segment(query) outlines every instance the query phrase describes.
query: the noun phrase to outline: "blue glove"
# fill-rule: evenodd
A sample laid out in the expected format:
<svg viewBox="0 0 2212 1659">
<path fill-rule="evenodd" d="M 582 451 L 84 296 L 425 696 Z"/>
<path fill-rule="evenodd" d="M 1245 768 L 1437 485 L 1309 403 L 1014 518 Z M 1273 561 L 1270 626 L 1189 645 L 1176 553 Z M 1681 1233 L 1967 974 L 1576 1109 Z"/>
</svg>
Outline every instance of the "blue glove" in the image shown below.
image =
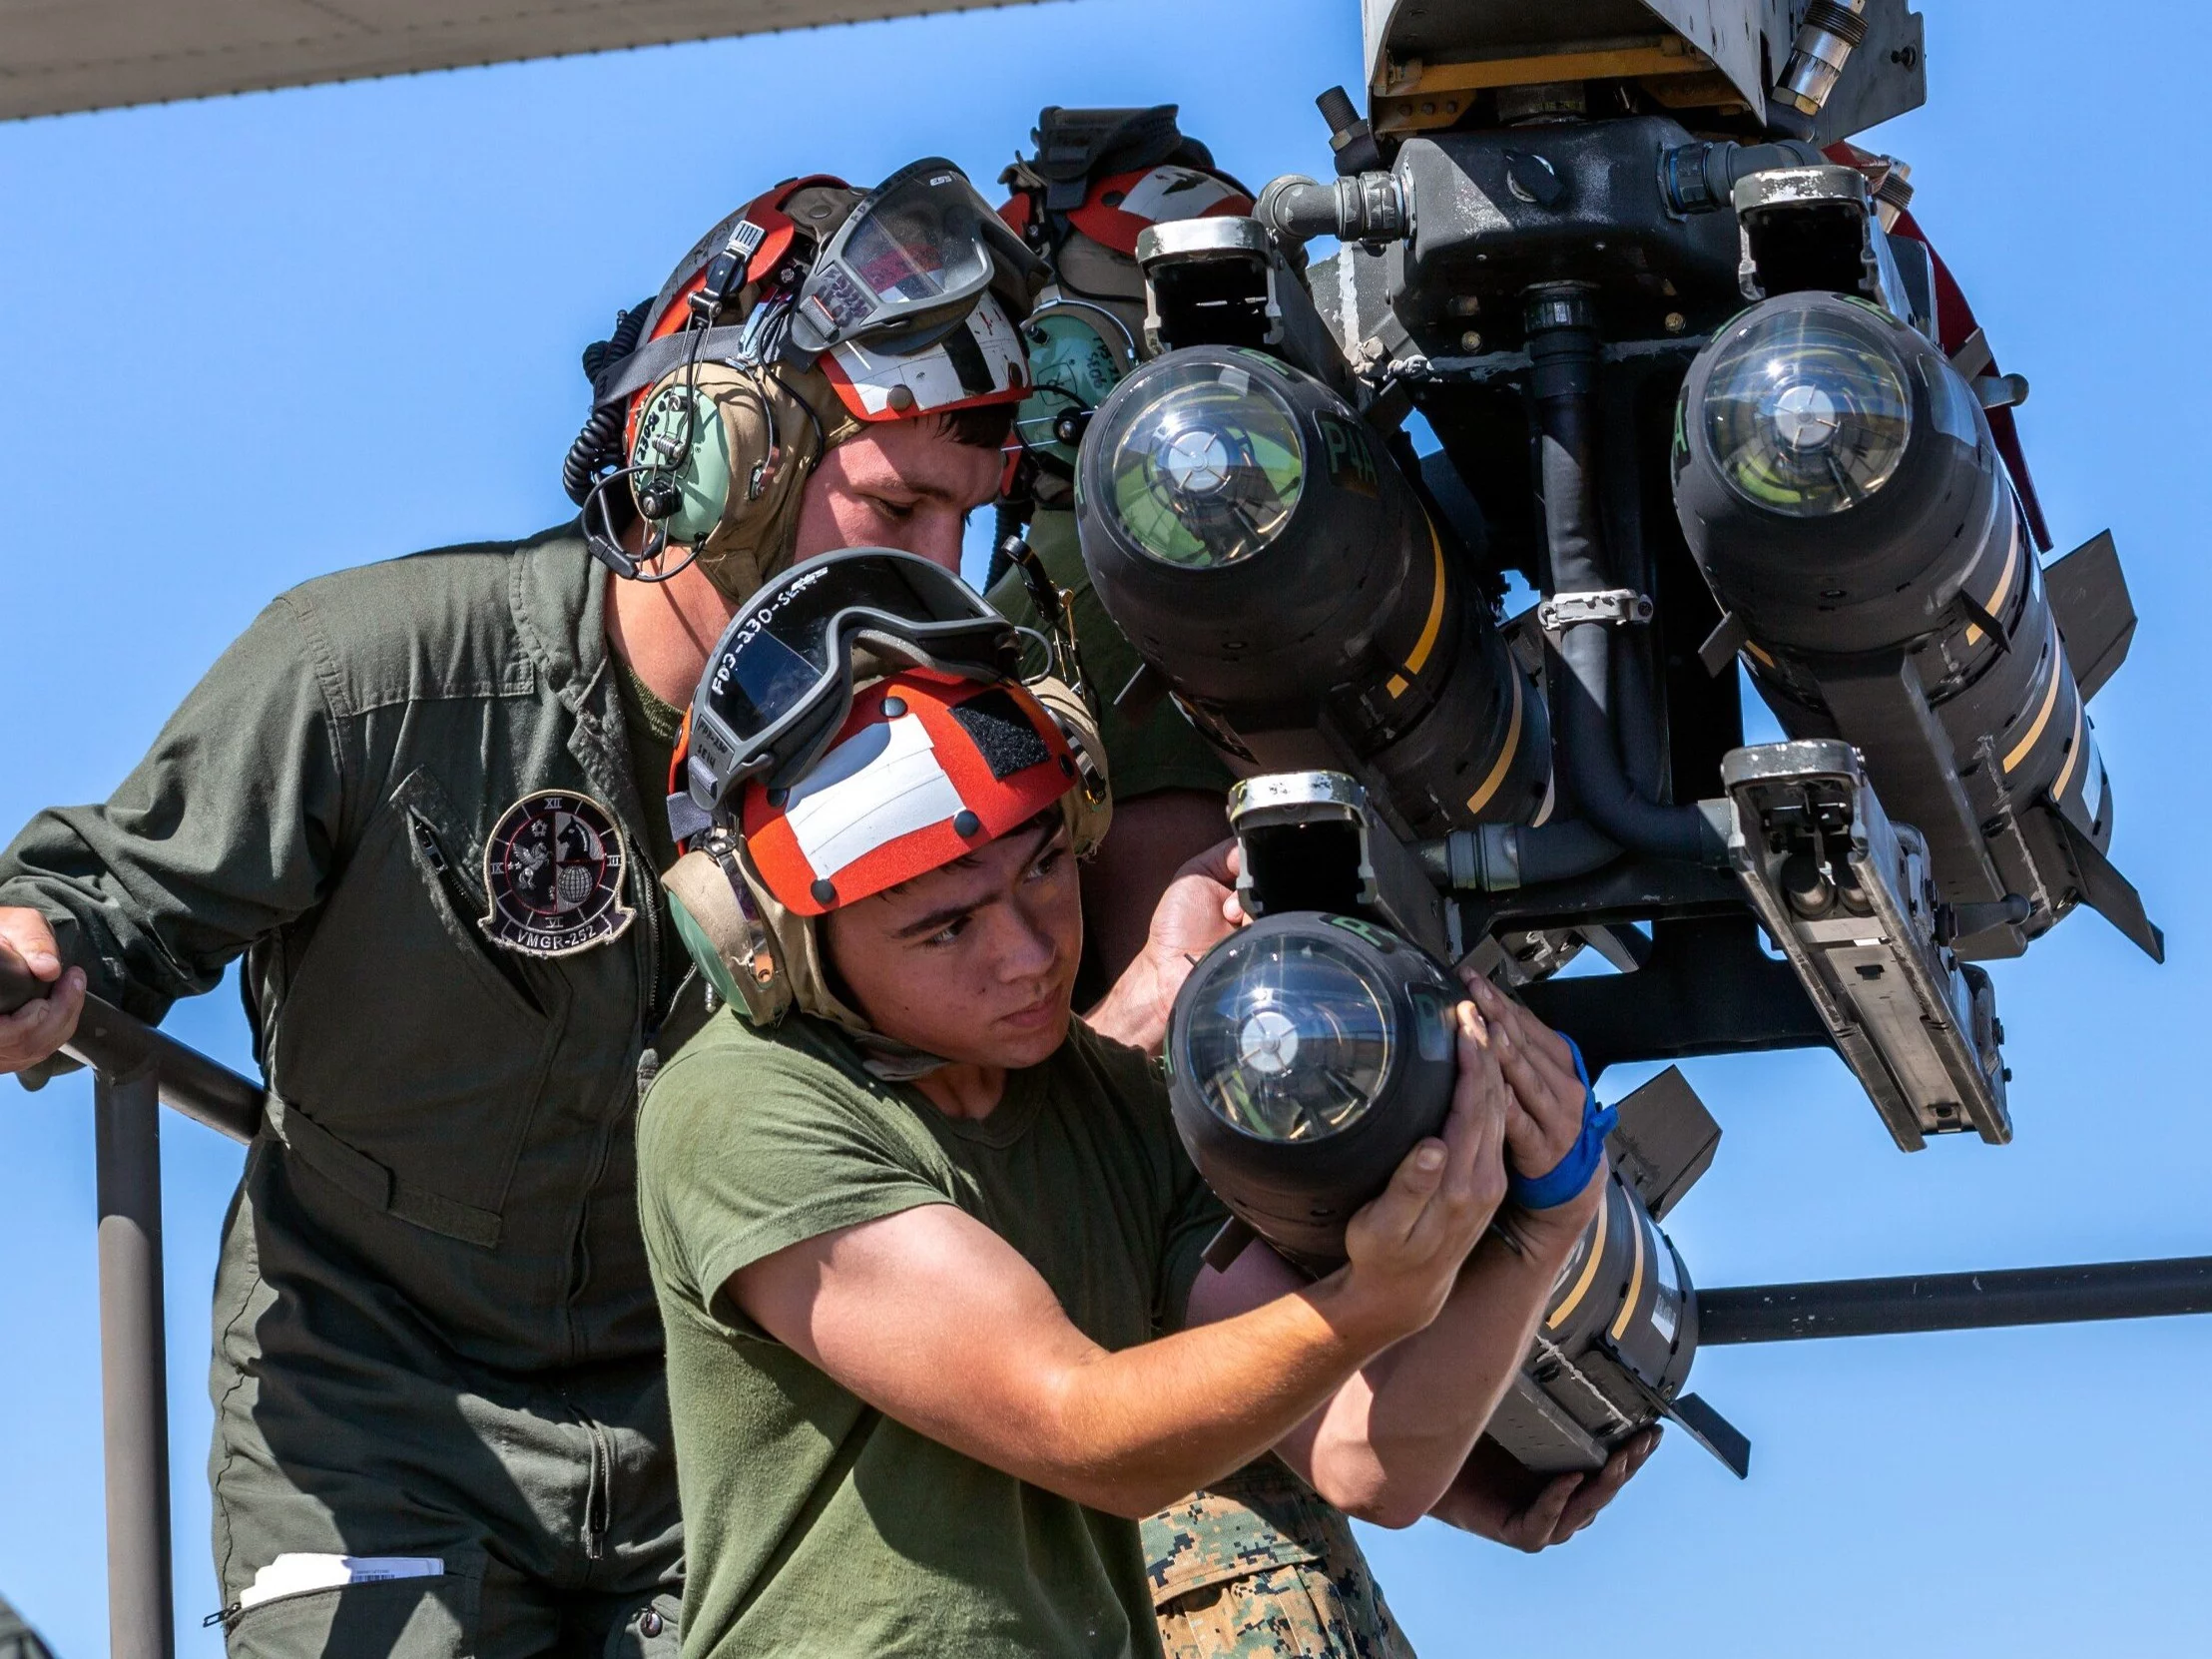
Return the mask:
<svg viewBox="0 0 2212 1659">
<path fill-rule="evenodd" d="M 1599 1105 L 1590 1083 L 1584 1059 L 1571 1037 L 1566 1039 L 1578 1078 L 1585 1088 L 1582 1127 L 1575 1145 L 1549 1173 L 1531 1178 L 1512 1169 L 1508 1160 L 1507 1198 L 1526 1210 L 1547 1210 L 1568 1203 L 1582 1192 L 1602 1159 L 1605 1139 L 1618 1122 L 1617 1108 Z"/>
</svg>

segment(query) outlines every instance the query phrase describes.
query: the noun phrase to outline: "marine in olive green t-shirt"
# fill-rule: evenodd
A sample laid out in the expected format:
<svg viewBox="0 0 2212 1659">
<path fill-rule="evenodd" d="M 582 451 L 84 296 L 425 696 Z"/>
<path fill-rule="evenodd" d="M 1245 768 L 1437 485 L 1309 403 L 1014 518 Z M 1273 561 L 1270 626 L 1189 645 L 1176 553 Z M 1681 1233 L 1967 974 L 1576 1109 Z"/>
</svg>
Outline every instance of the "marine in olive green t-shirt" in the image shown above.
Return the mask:
<svg viewBox="0 0 2212 1659">
<path fill-rule="evenodd" d="M 954 1204 L 1008 1241 L 1041 1274 L 1076 1327 L 1109 1351 L 1138 1345 L 1178 1325 L 1204 1249 L 1225 1215 L 1192 1168 L 1173 1130 L 1164 1088 L 1143 1056 L 1104 1041 L 1081 1025 L 1044 1065 L 1008 1074 L 1003 1102 L 982 1121 L 947 1119 L 911 1088 L 873 1080 L 835 1029 L 801 1015 L 760 1034 L 726 1010 L 681 1049 L 650 1090 L 639 1127 L 640 1209 L 667 1335 L 671 1402 L 688 1547 L 683 1649 L 692 1659 L 927 1655 L 956 1659 L 1159 1654 L 1137 1526 L 991 1468 L 884 1416 L 748 1320 L 725 1291 L 732 1273 L 805 1239 L 927 1204 Z"/>
</svg>

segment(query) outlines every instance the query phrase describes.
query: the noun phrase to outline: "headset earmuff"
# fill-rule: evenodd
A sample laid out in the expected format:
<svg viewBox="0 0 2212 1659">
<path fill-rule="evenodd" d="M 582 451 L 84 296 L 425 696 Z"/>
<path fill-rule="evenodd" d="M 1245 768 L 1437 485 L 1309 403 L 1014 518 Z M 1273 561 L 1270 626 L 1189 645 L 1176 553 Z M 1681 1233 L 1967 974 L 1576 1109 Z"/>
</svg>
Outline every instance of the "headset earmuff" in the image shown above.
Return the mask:
<svg viewBox="0 0 2212 1659">
<path fill-rule="evenodd" d="M 777 1024 L 792 1006 L 792 987 L 776 938 L 748 884 L 737 839 L 727 828 L 716 826 L 702 836 L 698 847 L 683 854 L 662 879 L 673 923 L 700 971 L 723 999 L 741 1009 L 752 1024 L 765 1027 Z"/>
<path fill-rule="evenodd" d="M 1086 695 L 1068 682 L 1048 674 L 1025 682 L 1025 689 L 1055 723 L 1071 754 L 1074 771 L 1073 788 L 1061 800 L 1076 856 L 1087 857 L 1104 838 L 1112 818 L 1111 779 L 1097 718 Z"/>
<path fill-rule="evenodd" d="M 783 454 L 769 391 L 757 383 L 734 394 L 751 397 L 768 431 L 760 442 L 732 443 L 732 424 L 720 406 L 733 392 L 728 361 L 697 354 L 706 331 L 742 324 L 771 285 L 794 280 L 791 257 L 802 236 L 821 238 L 823 225 L 805 226 L 786 211 L 802 193 L 818 187 L 840 192 L 849 188 L 833 176 L 816 175 L 786 181 L 758 197 L 707 236 L 647 308 L 654 319 L 643 344 L 694 342 L 686 361 L 630 396 L 623 412 L 619 452 L 609 440 L 600 447 L 620 462 L 629 500 L 649 527 L 648 552 L 642 560 L 627 553 L 602 492 L 613 476 L 596 486 L 602 498 L 582 500 L 595 554 L 624 576 L 664 580 L 671 570 L 647 576 L 643 566 L 670 544 L 690 545 L 695 559 L 703 543 L 733 515 L 735 487 L 757 501 Z M 629 334 L 621 350 L 586 365 L 594 376 L 637 344 L 637 323 L 626 316 Z M 609 408 L 602 408 L 587 430 L 610 440 Z M 800 210 L 816 221 L 834 212 L 818 200 Z M 749 434 L 755 422 L 740 421 Z"/>
</svg>

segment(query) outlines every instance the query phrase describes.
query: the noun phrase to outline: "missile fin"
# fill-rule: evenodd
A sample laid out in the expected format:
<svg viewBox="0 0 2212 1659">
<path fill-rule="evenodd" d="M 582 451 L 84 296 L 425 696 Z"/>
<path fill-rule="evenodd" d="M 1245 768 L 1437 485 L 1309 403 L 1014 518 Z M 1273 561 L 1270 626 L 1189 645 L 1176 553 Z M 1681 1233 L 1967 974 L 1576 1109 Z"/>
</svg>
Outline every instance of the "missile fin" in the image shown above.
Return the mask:
<svg viewBox="0 0 2212 1659">
<path fill-rule="evenodd" d="M 2086 834 L 2082 833 L 2063 813 L 2053 806 L 2045 808 L 2057 828 L 2062 850 L 2072 868 L 2082 900 L 2101 914 L 2156 962 L 2164 962 L 2165 949 L 2162 929 L 2148 919 L 2139 893 Z"/>
<path fill-rule="evenodd" d="M 2125 661 L 2138 621 L 2109 529 L 2043 569 L 2043 576 L 2048 603 L 2058 626 L 2084 702 L 2092 698 Z"/>
<path fill-rule="evenodd" d="M 1608 1150 L 1622 1175 L 1657 1220 L 1663 1220 L 1679 1199 L 1711 1166 L 1722 1131 L 1679 1068 L 1671 1066 L 1618 1102 L 1619 1123 L 1608 1139 Z"/>
<path fill-rule="evenodd" d="M 1729 610 L 1699 648 L 1699 660 L 1710 678 L 1717 678 L 1735 665 L 1738 653 L 1748 641 L 1748 631 L 1741 617 Z"/>
<path fill-rule="evenodd" d="M 1751 1444 L 1747 1437 L 1696 1393 L 1686 1393 L 1662 1406 L 1664 1415 L 1710 1452 L 1740 1479 L 1748 1478 Z"/>
<path fill-rule="evenodd" d="M 1218 1274 L 1226 1274 L 1259 1235 L 1241 1219 L 1233 1216 L 1225 1222 L 1202 1252 L 1202 1260 Z"/>
</svg>

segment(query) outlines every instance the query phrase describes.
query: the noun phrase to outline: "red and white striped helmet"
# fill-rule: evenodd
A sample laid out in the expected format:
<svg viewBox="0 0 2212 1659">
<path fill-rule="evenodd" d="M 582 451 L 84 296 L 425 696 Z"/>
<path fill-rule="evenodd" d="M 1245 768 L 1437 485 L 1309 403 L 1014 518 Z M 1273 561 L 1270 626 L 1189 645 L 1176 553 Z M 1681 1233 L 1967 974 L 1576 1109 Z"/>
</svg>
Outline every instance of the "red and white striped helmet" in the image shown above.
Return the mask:
<svg viewBox="0 0 2212 1659">
<path fill-rule="evenodd" d="M 909 670 L 860 690 L 833 744 L 804 778 L 787 790 L 770 790 L 758 780 L 746 786 L 740 807 L 746 846 L 754 867 L 774 898 L 796 915 L 811 917 L 875 894 L 959 859 L 1060 802 L 1078 782 L 1078 766 L 1059 725 L 1030 692 L 1018 683 L 981 684 Z"/>
<path fill-rule="evenodd" d="M 981 294 L 963 320 L 935 344 L 909 354 L 891 354 L 857 340 L 833 345 L 818 364 L 845 409 L 856 419 L 866 422 L 900 419 L 998 403 L 1018 402 L 1028 393 L 1027 357 L 1019 334 L 995 295 Z"/>
<path fill-rule="evenodd" d="M 1083 204 L 1068 214 L 1075 230 L 1117 253 L 1134 258 L 1139 235 L 1157 223 L 1214 217 L 1244 217 L 1255 211 L 1252 199 L 1214 174 L 1182 165 L 1162 164 L 1148 169 L 1105 177 L 1091 185 Z"/>
</svg>

